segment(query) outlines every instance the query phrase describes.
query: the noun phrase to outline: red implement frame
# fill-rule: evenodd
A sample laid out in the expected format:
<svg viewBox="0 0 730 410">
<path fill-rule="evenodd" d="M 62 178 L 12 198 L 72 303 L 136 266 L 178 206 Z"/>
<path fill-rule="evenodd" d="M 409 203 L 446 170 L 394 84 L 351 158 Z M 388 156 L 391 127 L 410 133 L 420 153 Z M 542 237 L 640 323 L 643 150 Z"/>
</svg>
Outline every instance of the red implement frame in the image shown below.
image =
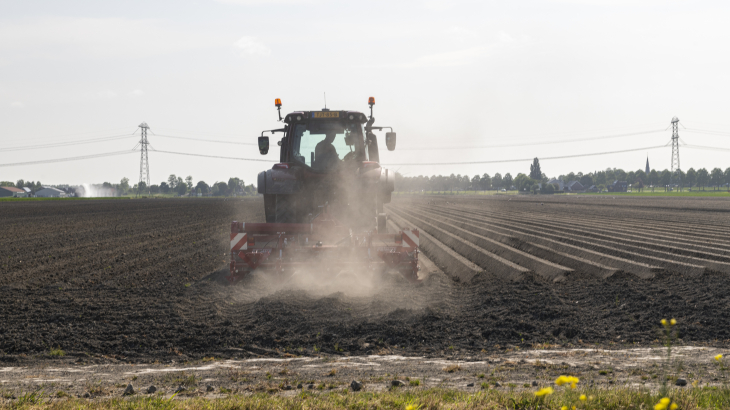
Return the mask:
<svg viewBox="0 0 730 410">
<path fill-rule="evenodd" d="M 229 282 L 234 283 L 257 269 L 286 278 L 300 269 L 323 269 L 339 271 L 354 271 L 371 270 L 376 273 L 395 269 L 411 282 L 419 282 L 418 273 L 419 231 L 414 229 L 405 229 L 395 234 L 379 234 L 372 231 L 358 233 L 341 226 L 324 212 L 308 224 L 256 223 L 231 222 L 231 253 Z"/>
</svg>

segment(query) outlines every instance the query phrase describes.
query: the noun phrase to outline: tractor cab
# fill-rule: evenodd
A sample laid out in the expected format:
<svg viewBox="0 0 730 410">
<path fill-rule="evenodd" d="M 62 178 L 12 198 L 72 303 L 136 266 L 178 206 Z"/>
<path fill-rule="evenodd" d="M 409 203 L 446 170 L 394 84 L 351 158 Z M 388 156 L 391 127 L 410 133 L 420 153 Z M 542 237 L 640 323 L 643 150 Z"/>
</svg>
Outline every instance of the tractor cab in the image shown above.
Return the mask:
<svg viewBox="0 0 730 410">
<path fill-rule="evenodd" d="M 283 128 L 264 131 L 258 139 L 260 153 L 265 156 L 269 150 L 269 138 L 264 133 L 283 133 L 277 144 L 279 148 L 279 162 L 269 170 L 260 173 L 258 179 L 258 192 L 264 195 L 266 222 L 289 223 L 305 223 L 314 218 L 326 203 L 333 208 L 332 212 L 343 220 L 362 225 L 371 225 L 375 220 L 380 231 L 385 229 L 384 203 L 389 203 L 394 187 L 394 175 L 380 165 L 377 135 L 372 131 L 390 129 L 386 134 L 386 145 L 389 150 L 395 150 L 396 135 L 390 127 L 375 127 L 372 111 L 375 100 L 369 97 L 370 115 L 355 111 L 339 111 L 324 109 L 320 111 L 294 111 L 281 118 L 281 99 L 276 99 L 275 104 L 279 112 L 279 120 L 285 124 Z"/>
</svg>

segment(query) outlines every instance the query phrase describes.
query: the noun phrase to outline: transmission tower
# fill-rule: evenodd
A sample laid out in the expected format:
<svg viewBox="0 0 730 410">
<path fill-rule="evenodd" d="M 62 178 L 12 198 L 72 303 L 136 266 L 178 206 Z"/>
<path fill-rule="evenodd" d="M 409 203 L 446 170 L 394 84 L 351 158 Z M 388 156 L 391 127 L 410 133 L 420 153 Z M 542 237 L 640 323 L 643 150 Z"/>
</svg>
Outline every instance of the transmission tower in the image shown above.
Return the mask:
<svg viewBox="0 0 730 410">
<path fill-rule="evenodd" d="M 147 131 L 149 127 L 145 121 L 138 126 L 141 130 L 141 139 L 139 142 L 141 149 L 140 172 L 139 183 L 145 182 L 146 186 L 149 187 L 150 185 L 149 165 L 148 156 L 148 144 Z"/>
<path fill-rule="evenodd" d="M 671 171 L 671 179 L 672 183 L 678 183 L 681 181 L 677 181 L 678 177 L 679 176 L 675 177 L 675 172 L 680 170 L 679 147 L 679 136 L 678 132 L 679 120 L 676 116 L 671 120 L 672 128 L 672 148 Z"/>
</svg>

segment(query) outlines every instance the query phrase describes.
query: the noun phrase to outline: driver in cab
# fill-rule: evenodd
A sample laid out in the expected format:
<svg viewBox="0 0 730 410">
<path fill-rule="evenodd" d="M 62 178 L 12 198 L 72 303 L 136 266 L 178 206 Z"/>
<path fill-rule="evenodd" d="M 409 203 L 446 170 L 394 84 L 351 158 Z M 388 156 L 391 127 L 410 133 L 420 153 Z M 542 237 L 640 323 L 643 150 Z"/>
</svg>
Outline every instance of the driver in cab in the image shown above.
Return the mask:
<svg viewBox="0 0 730 410">
<path fill-rule="evenodd" d="M 314 168 L 320 170 L 329 170 L 335 168 L 340 161 L 339 156 L 336 149 L 332 143 L 336 137 L 336 133 L 332 132 L 328 132 L 324 140 L 320 141 L 315 148 L 315 164 Z"/>
</svg>

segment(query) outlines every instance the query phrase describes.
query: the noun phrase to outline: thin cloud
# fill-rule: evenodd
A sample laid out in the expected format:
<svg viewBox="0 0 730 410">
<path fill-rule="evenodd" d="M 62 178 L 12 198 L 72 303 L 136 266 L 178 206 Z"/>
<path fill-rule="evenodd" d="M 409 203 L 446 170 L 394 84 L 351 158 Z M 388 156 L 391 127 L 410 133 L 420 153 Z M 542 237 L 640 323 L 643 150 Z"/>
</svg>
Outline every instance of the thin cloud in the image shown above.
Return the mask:
<svg viewBox="0 0 730 410">
<path fill-rule="evenodd" d="M 21 102 L 17 101 L 10 103 L 11 108 L 12 107 L 17 108 L 24 108 L 25 106 L 25 104 Z"/>
<path fill-rule="evenodd" d="M 234 43 L 234 47 L 241 51 L 242 55 L 255 56 L 259 55 L 263 56 L 271 54 L 271 50 L 262 43 L 258 41 L 256 37 L 248 36 L 244 36 Z"/>
</svg>

